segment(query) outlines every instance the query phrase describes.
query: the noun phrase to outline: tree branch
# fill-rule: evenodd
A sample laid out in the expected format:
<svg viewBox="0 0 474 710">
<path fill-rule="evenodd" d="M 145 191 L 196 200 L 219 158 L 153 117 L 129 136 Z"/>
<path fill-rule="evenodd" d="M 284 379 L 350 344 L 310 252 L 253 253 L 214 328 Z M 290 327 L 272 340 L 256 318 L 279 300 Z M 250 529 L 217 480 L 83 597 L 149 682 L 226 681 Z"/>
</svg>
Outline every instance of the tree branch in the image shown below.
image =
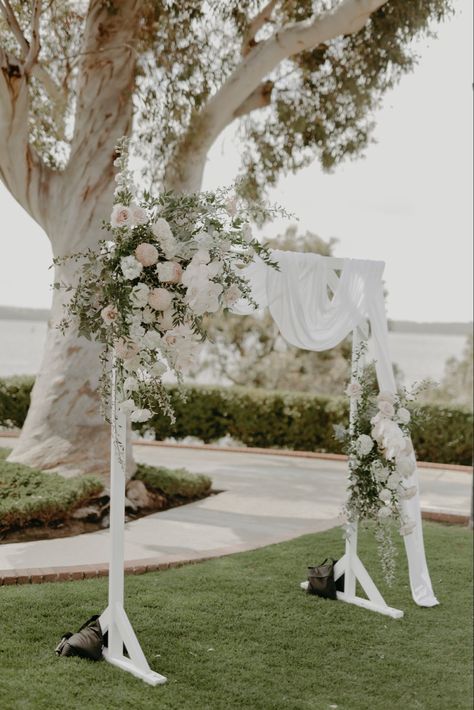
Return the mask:
<svg viewBox="0 0 474 710">
<path fill-rule="evenodd" d="M 251 50 L 255 47 L 257 43 L 255 38 L 260 29 L 270 20 L 273 10 L 277 4 L 278 0 L 270 0 L 255 17 L 251 21 L 248 29 L 244 36 L 241 53 L 244 57 L 248 55 Z"/>
<path fill-rule="evenodd" d="M 273 81 L 269 80 L 262 83 L 251 93 L 233 113 L 233 118 L 241 117 L 253 111 L 270 105 L 271 101 L 271 96 L 274 85 Z"/>
<path fill-rule="evenodd" d="M 388 0 L 343 0 L 340 4 L 326 13 L 286 26 L 275 33 L 268 39 L 256 44 L 250 52 L 233 71 L 221 87 L 208 102 L 201 112 L 194 117 L 182 142 L 178 147 L 172 163 L 167 170 L 165 178 L 166 188 L 189 191 L 198 189 L 208 151 L 221 131 L 233 121 L 235 117 L 248 112 L 239 113 L 239 109 L 259 87 L 261 83 L 283 60 L 336 38 L 358 32 L 364 26 L 371 14 L 385 4 Z"/>
<path fill-rule="evenodd" d="M 0 46 L 0 178 L 14 197 L 22 206 L 42 227 L 46 226 L 48 210 L 48 180 L 51 172 L 42 163 L 29 144 L 29 127 L 28 123 L 29 97 L 27 79 L 21 63 L 11 57 Z"/>
<path fill-rule="evenodd" d="M 33 9 L 32 22 L 32 41 L 31 45 L 25 37 L 14 12 L 10 4 L 9 0 L 0 0 L 0 11 L 4 17 L 10 30 L 16 39 L 20 47 L 22 57 L 25 61 L 24 70 L 27 75 L 31 74 L 41 83 L 52 101 L 59 103 L 64 99 L 61 90 L 54 80 L 43 66 L 37 61 L 40 48 L 39 35 L 39 22 L 41 14 L 41 4 L 40 0 L 35 0 Z"/>
</svg>

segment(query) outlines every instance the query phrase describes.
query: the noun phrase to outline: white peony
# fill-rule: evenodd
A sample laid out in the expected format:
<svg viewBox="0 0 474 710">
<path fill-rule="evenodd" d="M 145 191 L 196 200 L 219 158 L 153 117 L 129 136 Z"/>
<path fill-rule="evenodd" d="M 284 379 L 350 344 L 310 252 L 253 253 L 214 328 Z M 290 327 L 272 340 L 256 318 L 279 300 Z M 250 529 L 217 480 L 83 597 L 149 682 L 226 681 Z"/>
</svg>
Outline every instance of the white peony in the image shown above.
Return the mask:
<svg viewBox="0 0 474 710">
<path fill-rule="evenodd" d="M 373 449 L 374 443 L 373 439 L 367 435 L 363 434 L 358 437 L 356 444 L 357 453 L 362 456 L 367 455 Z"/>
<path fill-rule="evenodd" d="M 130 420 L 133 422 L 145 422 L 149 420 L 153 416 L 151 411 L 147 409 L 137 409 L 132 411 L 130 415 Z"/>
<path fill-rule="evenodd" d="M 124 257 L 121 257 L 120 261 L 121 265 L 121 269 L 123 274 L 126 279 L 132 280 L 140 276 L 143 269 L 142 264 L 132 255 Z"/>
<path fill-rule="evenodd" d="M 172 230 L 168 222 L 163 218 L 158 218 L 155 224 L 152 225 L 152 231 L 156 238 L 160 241 L 167 241 L 173 238 Z"/>
<path fill-rule="evenodd" d="M 147 305 L 149 292 L 150 290 L 148 286 L 144 282 L 140 282 L 134 286 L 131 292 L 131 297 L 130 295 L 132 305 L 136 308 L 143 308 Z"/>
<path fill-rule="evenodd" d="M 404 424 L 408 424 L 410 422 L 411 416 L 409 410 L 403 407 L 402 407 L 398 409 L 397 414 L 397 419 L 400 423 Z"/>
<path fill-rule="evenodd" d="M 223 288 L 222 284 L 209 281 L 206 283 L 202 283 L 200 288 L 196 287 L 188 288 L 184 301 L 196 315 L 200 316 L 206 313 L 215 313 L 219 308 L 219 297 L 222 292 Z"/>
</svg>

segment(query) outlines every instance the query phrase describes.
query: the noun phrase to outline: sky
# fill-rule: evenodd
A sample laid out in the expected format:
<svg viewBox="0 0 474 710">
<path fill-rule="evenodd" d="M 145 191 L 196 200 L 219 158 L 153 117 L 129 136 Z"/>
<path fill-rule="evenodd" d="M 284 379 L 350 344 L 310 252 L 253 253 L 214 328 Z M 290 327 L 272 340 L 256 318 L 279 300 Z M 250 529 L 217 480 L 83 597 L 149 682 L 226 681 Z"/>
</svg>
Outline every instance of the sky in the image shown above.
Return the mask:
<svg viewBox="0 0 474 710">
<path fill-rule="evenodd" d="M 427 321 L 472 321 L 472 55 L 472 0 L 457 0 L 455 16 L 437 28 L 438 37 L 423 39 L 417 46 L 419 62 L 413 73 L 403 77 L 399 85 L 385 96 L 382 107 L 376 113 L 375 143 L 366 150 L 365 157 L 339 165 L 332 174 L 324 173 L 316 162 L 294 175 L 283 176 L 269 195 L 270 201 L 279 203 L 298 218 L 299 230 L 316 232 L 322 239 L 338 238 L 334 256 L 384 260 L 388 316 L 392 319 Z M 0 304 L 44 308 L 50 305 L 52 271 L 48 270 L 52 257 L 48 240 L 42 231 L 0 184 L 1 243 L 0 270 Z M 238 146 L 232 126 L 217 142 L 210 153 L 203 185 L 206 190 L 232 183 L 239 169 Z M 289 223 L 279 220 L 266 227 L 264 233 L 269 237 L 283 231 Z"/>
</svg>

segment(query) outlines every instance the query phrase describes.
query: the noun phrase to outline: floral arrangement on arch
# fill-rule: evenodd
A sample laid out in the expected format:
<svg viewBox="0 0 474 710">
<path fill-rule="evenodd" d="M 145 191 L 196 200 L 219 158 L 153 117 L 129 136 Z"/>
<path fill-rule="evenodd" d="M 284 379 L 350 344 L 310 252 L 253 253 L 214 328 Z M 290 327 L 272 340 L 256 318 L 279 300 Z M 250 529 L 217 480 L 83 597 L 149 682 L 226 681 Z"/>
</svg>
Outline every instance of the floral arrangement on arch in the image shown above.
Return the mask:
<svg viewBox="0 0 474 710">
<path fill-rule="evenodd" d="M 148 192 L 138 201 L 128 165 L 128 141 L 122 138 L 117 147 L 118 157 L 113 164 L 118 168 L 112 213 L 109 222 L 103 225 L 112 238 L 99 242 L 99 249 L 55 259 L 55 264 L 75 259 L 80 265 L 80 276 L 74 289 L 58 282 L 53 287 L 73 290 L 59 327 L 63 332 L 74 324 L 81 336 L 103 342 L 101 388 L 104 415 L 109 418 L 111 370 L 115 364 L 117 375 L 118 408 L 134 422 L 146 422 L 160 409 L 174 421 L 170 400 L 162 379 L 166 372 L 174 372 L 179 380 L 197 364 L 201 344 L 206 337 L 203 316 L 231 307 L 241 298 L 254 304 L 248 282 L 241 274 L 241 269 L 257 255 L 274 267 L 268 249 L 252 236 L 251 221 L 269 218 L 278 211 L 261 205 L 243 206 L 230 189 L 184 195 L 165 192 L 154 198 Z"/>
<path fill-rule="evenodd" d="M 415 523 L 403 512 L 403 502 L 417 495 L 417 486 L 409 482 L 416 468 L 416 463 L 410 435 L 410 424 L 414 421 L 419 422 L 422 417 L 421 412 L 412 406 L 418 392 L 426 386 L 424 382 L 410 392 L 405 390 L 397 394 L 377 390 L 372 367 L 367 367 L 361 372 L 357 366 L 367 347 L 364 342 L 357 352 L 352 382 L 347 386 L 346 393 L 355 403 L 355 415 L 352 425 L 348 428 L 337 424 L 335 428 L 336 438 L 342 442 L 349 461 L 349 496 L 344 509 L 344 515 L 348 526 L 357 521 L 371 520 L 376 522 L 376 535 L 382 567 L 385 579 L 390 585 L 394 578 L 396 552 L 391 535 L 392 523 L 396 523 L 402 536 L 410 534 L 415 528 Z"/>
</svg>

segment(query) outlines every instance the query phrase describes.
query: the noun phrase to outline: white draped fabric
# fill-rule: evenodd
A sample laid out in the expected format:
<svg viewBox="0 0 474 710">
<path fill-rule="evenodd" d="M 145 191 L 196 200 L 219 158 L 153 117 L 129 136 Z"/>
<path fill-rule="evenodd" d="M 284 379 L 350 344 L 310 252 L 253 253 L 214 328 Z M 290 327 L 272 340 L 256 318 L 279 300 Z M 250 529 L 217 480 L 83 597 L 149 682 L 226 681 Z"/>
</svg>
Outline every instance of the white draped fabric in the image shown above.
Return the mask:
<svg viewBox="0 0 474 710">
<path fill-rule="evenodd" d="M 244 272 L 250 283 L 254 300 L 262 307 L 268 307 L 284 339 L 289 343 L 299 348 L 317 351 L 327 350 L 335 346 L 360 325 L 369 320 L 374 344 L 377 377 L 380 390 L 397 392 L 389 349 L 382 277 L 385 263 L 377 261 L 343 259 L 339 280 L 334 274 L 334 259 L 309 253 L 274 251 L 271 256 L 279 263 L 280 270 L 269 267 L 258 257 Z M 404 538 L 408 562 L 412 597 L 419 606 L 435 606 L 438 602 L 433 592 L 425 556 L 421 520 L 419 493 L 413 498 L 404 502 L 404 510 L 409 517 L 416 522 L 416 529 Z M 233 312 L 245 315 L 253 309 L 242 301 L 234 305 Z M 417 470 L 408 484 L 419 486 Z"/>
</svg>

